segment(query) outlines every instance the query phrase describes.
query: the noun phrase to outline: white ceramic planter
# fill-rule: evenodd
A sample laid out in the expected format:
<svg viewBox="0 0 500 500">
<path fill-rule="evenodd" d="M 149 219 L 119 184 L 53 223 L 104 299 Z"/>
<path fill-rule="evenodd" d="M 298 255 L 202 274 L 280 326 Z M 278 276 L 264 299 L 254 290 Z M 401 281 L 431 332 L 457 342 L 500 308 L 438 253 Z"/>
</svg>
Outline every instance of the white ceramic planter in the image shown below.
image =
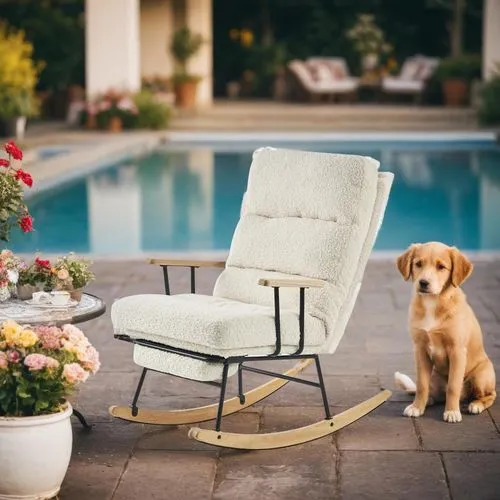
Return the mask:
<svg viewBox="0 0 500 500">
<path fill-rule="evenodd" d="M 65 411 L 56 414 L 33 417 L 0 417 L 0 500 L 45 500 L 54 497 L 59 491 L 68 468 L 72 449 L 72 431 L 70 419 L 73 410 L 70 404 Z"/>
</svg>

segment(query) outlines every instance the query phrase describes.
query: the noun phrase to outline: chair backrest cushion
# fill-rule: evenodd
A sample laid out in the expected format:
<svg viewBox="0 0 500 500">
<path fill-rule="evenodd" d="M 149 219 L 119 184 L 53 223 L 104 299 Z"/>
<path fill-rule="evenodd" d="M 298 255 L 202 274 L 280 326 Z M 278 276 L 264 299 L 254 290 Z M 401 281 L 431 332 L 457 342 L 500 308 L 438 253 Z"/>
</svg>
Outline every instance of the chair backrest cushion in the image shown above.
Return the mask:
<svg viewBox="0 0 500 500">
<path fill-rule="evenodd" d="M 379 162 L 369 157 L 268 148 L 262 148 L 255 153 L 250 170 L 242 215 L 236 228 L 226 266 L 216 283 L 214 295 L 252 303 L 273 305 L 273 291 L 257 285 L 258 278 L 280 275 L 295 275 L 326 280 L 325 288 L 308 290 L 306 300 L 308 313 L 323 320 L 328 334 L 334 331 L 339 313 L 350 291 L 372 218 L 377 192 Z M 282 292 L 283 307 L 296 307 L 298 292 L 290 289 Z"/>
</svg>

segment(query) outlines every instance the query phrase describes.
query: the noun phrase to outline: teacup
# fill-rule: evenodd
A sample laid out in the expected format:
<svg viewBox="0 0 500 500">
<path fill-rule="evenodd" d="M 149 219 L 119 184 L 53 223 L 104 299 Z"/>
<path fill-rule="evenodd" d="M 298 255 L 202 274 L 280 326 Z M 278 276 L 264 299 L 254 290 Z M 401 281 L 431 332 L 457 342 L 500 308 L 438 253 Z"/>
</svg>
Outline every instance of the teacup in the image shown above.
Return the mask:
<svg viewBox="0 0 500 500">
<path fill-rule="evenodd" d="M 40 292 L 33 292 L 32 297 L 33 303 L 39 303 L 41 304 L 50 302 L 51 297 L 49 296 L 51 295 L 43 291 L 38 291 Z"/>
<path fill-rule="evenodd" d="M 70 293 L 66 291 L 52 291 L 50 294 L 50 301 L 53 305 L 62 306 L 66 305 L 69 303 L 70 299 Z"/>
</svg>

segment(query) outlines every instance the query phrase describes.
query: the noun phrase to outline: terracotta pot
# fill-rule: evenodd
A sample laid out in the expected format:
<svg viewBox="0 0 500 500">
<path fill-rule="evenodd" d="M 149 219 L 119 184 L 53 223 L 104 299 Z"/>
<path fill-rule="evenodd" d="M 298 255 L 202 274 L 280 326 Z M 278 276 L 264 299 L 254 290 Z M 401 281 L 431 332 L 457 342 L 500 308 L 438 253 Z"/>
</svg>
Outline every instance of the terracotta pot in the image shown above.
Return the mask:
<svg viewBox="0 0 500 500">
<path fill-rule="evenodd" d="M 197 81 L 188 81 L 183 83 L 176 85 L 174 90 L 175 92 L 175 98 L 176 106 L 180 108 L 193 108 L 196 103 Z"/>
<path fill-rule="evenodd" d="M 458 79 L 450 79 L 444 81 L 442 85 L 445 104 L 448 106 L 461 106 L 466 104 L 468 93 L 468 84 L 464 80 Z"/>
<path fill-rule="evenodd" d="M 108 126 L 108 130 L 111 132 L 116 132 L 114 133 L 120 132 L 123 130 L 123 126 L 121 118 L 117 116 L 112 116 L 110 119 Z"/>
<path fill-rule="evenodd" d="M 86 123 L 86 128 L 91 130 L 96 128 L 97 126 L 96 119 L 95 115 L 91 114 L 87 114 Z"/>
<path fill-rule="evenodd" d="M 69 291 L 71 299 L 76 301 L 79 302 L 81 301 L 83 292 L 83 289 L 77 289 L 75 290 L 71 290 Z"/>
</svg>

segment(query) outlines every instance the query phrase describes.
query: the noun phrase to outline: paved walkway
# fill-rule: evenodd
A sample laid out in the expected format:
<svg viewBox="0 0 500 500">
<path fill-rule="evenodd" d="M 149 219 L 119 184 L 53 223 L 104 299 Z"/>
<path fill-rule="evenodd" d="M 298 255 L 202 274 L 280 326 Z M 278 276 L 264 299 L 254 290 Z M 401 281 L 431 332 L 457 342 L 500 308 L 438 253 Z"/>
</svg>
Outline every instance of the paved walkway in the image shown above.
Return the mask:
<svg viewBox="0 0 500 500">
<path fill-rule="evenodd" d="M 400 416 L 409 398 L 395 390 L 390 401 L 368 416 L 328 438 L 288 449 L 252 452 L 222 451 L 187 439 L 187 427 L 169 428 L 131 424 L 111 419 L 107 412 L 108 405 L 130 403 L 140 370 L 132 361 L 130 345 L 113 339 L 110 319 L 108 314 L 82 326 L 100 351 L 103 364 L 102 370 L 83 387 L 77 399 L 77 406 L 96 427 L 88 434 L 74 422 L 75 441 L 73 457 L 60 498 L 71 500 L 199 500 L 350 499 L 494 500 L 500 498 L 500 402 L 479 416 L 464 415 L 462 424 L 446 424 L 441 419 L 442 407 L 430 408 L 423 418 L 414 420 Z M 362 290 L 347 331 L 336 354 L 321 358 L 333 413 L 378 393 L 382 386 L 393 389 L 392 376 L 395 369 L 414 375 L 411 345 L 406 326 L 410 286 L 400 278 L 392 263 L 370 261 Z M 266 432 L 306 425 L 322 418 L 321 398 L 316 389 L 291 384 L 253 408 L 225 419 L 225 429 L 240 432 Z M 465 289 L 482 325 L 488 353 L 498 368 L 500 364 L 500 265 L 499 261 L 478 264 Z M 129 294 L 162 292 L 162 277 L 158 269 L 141 263 L 103 263 L 96 263 L 98 281 L 91 288 L 111 305 L 113 299 Z M 213 387 L 153 373 L 147 381 L 140 404 L 177 408 L 203 405 L 214 401 L 218 391 Z M 209 293 L 217 274 L 215 270 L 200 270 L 199 276 L 200 293 Z M 187 291 L 189 286 L 188 272 L 177 270 L 172 275 L 175 291 Z M 247 386 L 259 384 L 262 378 L 249 373 Z M 309 367 L 306 376 L 313 377 L 315 372 Z"/>
</svg>

